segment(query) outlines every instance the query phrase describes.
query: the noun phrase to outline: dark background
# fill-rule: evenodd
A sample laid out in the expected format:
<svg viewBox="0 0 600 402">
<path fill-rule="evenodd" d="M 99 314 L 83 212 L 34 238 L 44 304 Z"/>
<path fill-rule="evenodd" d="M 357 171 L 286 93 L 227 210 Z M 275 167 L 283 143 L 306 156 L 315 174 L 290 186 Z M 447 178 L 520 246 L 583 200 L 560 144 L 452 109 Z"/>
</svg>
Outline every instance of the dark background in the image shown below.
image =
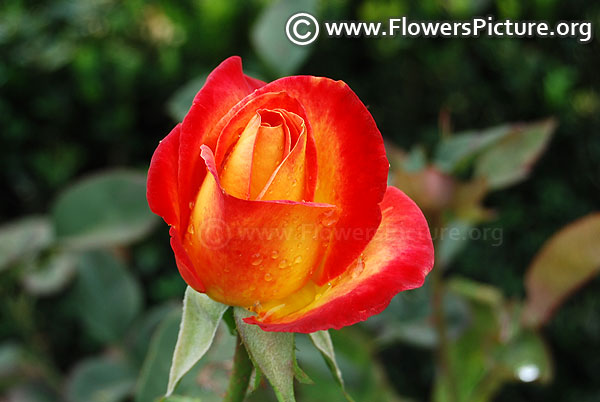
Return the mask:
<svg viewBox="0 0 600 402">
<path fill-rule="evenodd" d="M 45 2 L 4 0 L 0 8 L 0 177 L 2 192 L 0 215 L 3 222 L 23 215 L 47 212 L 58 192 L 75 179 L 99 169 L 118 166 L 146 169 L 157 143 L 176 123 L 175 91 L 208 72 L 229 55 L 241 55 L 246 71 L 268 81 L 282 74 L 257 51 L 253 30 L 269 1 L 61 1 Z M 536 251 L 558 228 L 600 207 L 600 43 L 596 36 L 591 43 L 582 44 L 573 39 L 368 39 L 332 39 L 321 36 L 285 74 L 310 74 L 345 80 L 369 108 L 385 138 L 406 150 L 419 143 L 430 153 L 440 137 L 438 121 L 441 111 L 450 115 L 452 131 L 485 128 L 507 122 L 534 121 L 554 116 L 559 126 L 548 148 L 527 181 L 486 198 L 486 205 L 497 212 L 497 217 L 486 225 L 504 228 L 502 247 L 474 240 L 450 267 L 451 272 L 500 287 L 508 297 L 520 298 L 524 296 L 523 274 Z M 504 387 L 495 401 L 600 400 L 600 297 L 600 280 L 594 279 L 568 301 L 542 331 L 555 358 L 555 377 L 550 385 L 516 384 Z M 547 0 L 357 1 L 336 0 L 315 5 L 321 20 L 345 19 L 378 20 L 405 14 L 412 19 L 461 19 L 475 14 L 523 20 L 588 20 L 600 25 L 600 2 Z M 165 224 L 160 226 L 150 237 L 133 247 L 134 273 L 143 282 L 147 306 L 181 298 L 184 286 L 175 269 Z M 398 392 L 420 400 L 428 397 L 434 374 L 431 352 L 400 345 L 379 353 Z M 50 336 L 59 367 L 65 369 L 97 347 L 93 342 L 77 336 L 77 327 L 65 318 L 66 304 L 57 296 L 38 306 L 35 317 Z M 18 329 L 9 322 L 2 322 L 0 337 L 18 336 Z"/>
</svg>

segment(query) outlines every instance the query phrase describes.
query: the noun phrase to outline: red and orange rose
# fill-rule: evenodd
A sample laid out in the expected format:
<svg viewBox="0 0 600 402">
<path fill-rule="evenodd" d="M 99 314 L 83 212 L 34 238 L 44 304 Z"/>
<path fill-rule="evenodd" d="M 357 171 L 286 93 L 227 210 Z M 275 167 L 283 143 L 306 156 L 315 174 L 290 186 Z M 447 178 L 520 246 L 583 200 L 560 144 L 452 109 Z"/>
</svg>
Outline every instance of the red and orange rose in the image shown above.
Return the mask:
<svg viewBox="0 0 600 402">
<path fill-rule="evenodd" d="M 365 106 L 345 83 L 321 77 L 299 76 L 286 77 L 267 84 L 243 74 L 240 58 L 233 57 L 226 60 L 211 73 L 196 96 L 188 114 L 159 145 L 153 156 L 148 177 L 147 196 L 151 209 L 170 225 L 171 243 L 180 273 L 191 287 L 222 303 L 245 307 L 257 313 L 246 320 L 268 331 L 310 332 L 353 324 L 383 310 L 397 292 L 421 286 L 433 263 L 433 247 L 427 224 L 419 208 L 397 188 L 387 186 L 388 163 L 381 135 Z"/>
</svg>

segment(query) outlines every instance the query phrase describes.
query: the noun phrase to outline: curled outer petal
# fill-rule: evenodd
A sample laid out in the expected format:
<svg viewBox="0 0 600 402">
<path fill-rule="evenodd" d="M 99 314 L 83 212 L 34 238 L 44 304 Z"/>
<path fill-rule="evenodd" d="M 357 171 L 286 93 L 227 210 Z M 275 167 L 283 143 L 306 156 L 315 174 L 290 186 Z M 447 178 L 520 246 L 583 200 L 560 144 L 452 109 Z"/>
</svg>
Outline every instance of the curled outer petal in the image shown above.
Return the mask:
<svg viewBox="0 0 600 402">
<path fill-rule="evenodd" d="M 366 319 L 370 316 L 379 313 L 385 309 L 394 295 L 401 291 L 419 287 L 423 284 L 425 277 L 433 267 L 434 256 L 432 242 L 427 223 L 419 208 L 404 193 L 393 187 L 389 187 L 381 204 L 383 218 L 381 225 L 359 259 L 351 265 L 347 271 L 329 286 L 322 287 L 319 295 L 312 303 L 297 311 L 278 317 L 277 306 L 272 307 L 275 311 L 269 316 L 268 312 L 262 321 L 256 316 L 247 318 L 246 322 L 259 325 L 266 331 L 298 332 L 307 333 L 330 328 L 340 328 Z"/>
</svg>

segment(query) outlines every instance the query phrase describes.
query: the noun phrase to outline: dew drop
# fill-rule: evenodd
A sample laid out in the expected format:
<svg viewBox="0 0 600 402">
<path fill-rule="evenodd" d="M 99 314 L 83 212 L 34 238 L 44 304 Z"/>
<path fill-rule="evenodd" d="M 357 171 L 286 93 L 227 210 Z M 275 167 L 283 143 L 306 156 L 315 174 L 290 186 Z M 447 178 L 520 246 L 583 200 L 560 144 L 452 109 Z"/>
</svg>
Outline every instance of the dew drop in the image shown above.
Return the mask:
<svg viewBox="0 0 600 402">
<path fill-rule="evenodd" d="M 194 208 L 195 204 L 192 200 L 190 203 L 189 201 L 189 209 L 192 210 Z"/>
<path fill-rule="evenodd" d="M 279 264 L 278 266 L 282 269 L 287 267 L 288 263 L 286 259 L 282 259 Z"/>
<path fill-rule="evenodd" d="M 264 280 L 268 282 L 272 280 L 273 279 L 272 274 L 268 273 L 267 272 L 264 276 Z"/>
<path fill-rule="evenodd" d="M 356 278 L 357 276 L 361 274 L 364 269 L 364 262 L 362 256 L 360 256 L 356 261 L 355 265 L 352 268 L 350 274 L 352 278 Z"/>
<path fill-rule="evenodd" d="M 188 227 L 188 233 L 192 235 L 193 235 L 195 231 L 194 232 L 194 228 L 193 224 L 190 224 Z"/>
<path fill-rule="evenodd" d="M 335 210 L 329 210 L 331 211 L 324 212 L 320 217 L 320 221 L 323 226 L 328 227 L 329 227 L 333 225 L 338 221 L 338 217 L 336 215 Z"/>
<path fill-rule="evenodd" d="M 262 257 L 260 253 L 255 253 L 257 254 L 253 254 L 252 257 L 251 263 L 253 266 L 257 266 L 257 265 L 261 264 L 262 261 Z"/>
<path fill-rule="evenodd" d="M 301 256 L 297 256 L 294 260 L 294 263 L 297 264 L 301 263 L 302 262 L 302 258 Z"/>
<path fill-rule="evenodd" d="M 292 187 L 295 187 L 297 184 L 297 179 L 294 179 L 292 182 Z"/>
<path fill-rule="evenodd" d="M 277 250 L 273 250 L 271 254 L 271 258 L 273 259 L 277 259 L 279 256 L 279 252 Z"/>
</svg>

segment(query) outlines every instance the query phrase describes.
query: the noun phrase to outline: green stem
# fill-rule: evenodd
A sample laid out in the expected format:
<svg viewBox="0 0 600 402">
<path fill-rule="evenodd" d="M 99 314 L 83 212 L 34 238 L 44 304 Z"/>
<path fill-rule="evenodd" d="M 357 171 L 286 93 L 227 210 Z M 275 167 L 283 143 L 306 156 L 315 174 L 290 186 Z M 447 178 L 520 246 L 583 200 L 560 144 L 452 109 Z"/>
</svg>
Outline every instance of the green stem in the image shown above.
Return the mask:
<svg viewBox="0 0 600 402">
<path fill-rule="evenodd" d="M 444 308 L 444 294 L 445 292 L 443 280 L 443 268 L 442 264 L 436 263 L 431 273 L 432 289 L 432 297 L 433 319 L 438 337 L 437 359 L 442 378 L 446 378 L 448 395 L 447 398 L 449 402 L 458 402 L 458 391 L 456 383 L 456 375 L 452 364 L 450 352 L 450 344 Z M 440 212 L 431 218 L 432 227 L 439 232 L 444 224 Z M 434 249 L 437 250 L 439 245 L 439 240 L 434 243 Z M 438 259 L 436 254 L 436 256 L 436 262 Z"/>
<path fill-rule="evenodd" d="M 222 402 L 241 402 L 244 400 L 247 390 L 253 367 L 252 363 L 238 333 L 237 341 L 233 363 L 233 367 L 227 391 L 225 396 Z"/>
<path fill-rule="evenodd" d="M 442 376 L 446 378 L 448 389 L 448 401 L 453 402 L 458 402 L 458 391 L 456 385 L 456 377 L 454 372 L 450 354 L 450 347 L 443 303 L 444 287 L 440 272 L 442 270 L 438 267 L 432 271 L 433 311 L 434 324 L 439 338 L 438 349 L 438 361 Z"/>
</svg>

